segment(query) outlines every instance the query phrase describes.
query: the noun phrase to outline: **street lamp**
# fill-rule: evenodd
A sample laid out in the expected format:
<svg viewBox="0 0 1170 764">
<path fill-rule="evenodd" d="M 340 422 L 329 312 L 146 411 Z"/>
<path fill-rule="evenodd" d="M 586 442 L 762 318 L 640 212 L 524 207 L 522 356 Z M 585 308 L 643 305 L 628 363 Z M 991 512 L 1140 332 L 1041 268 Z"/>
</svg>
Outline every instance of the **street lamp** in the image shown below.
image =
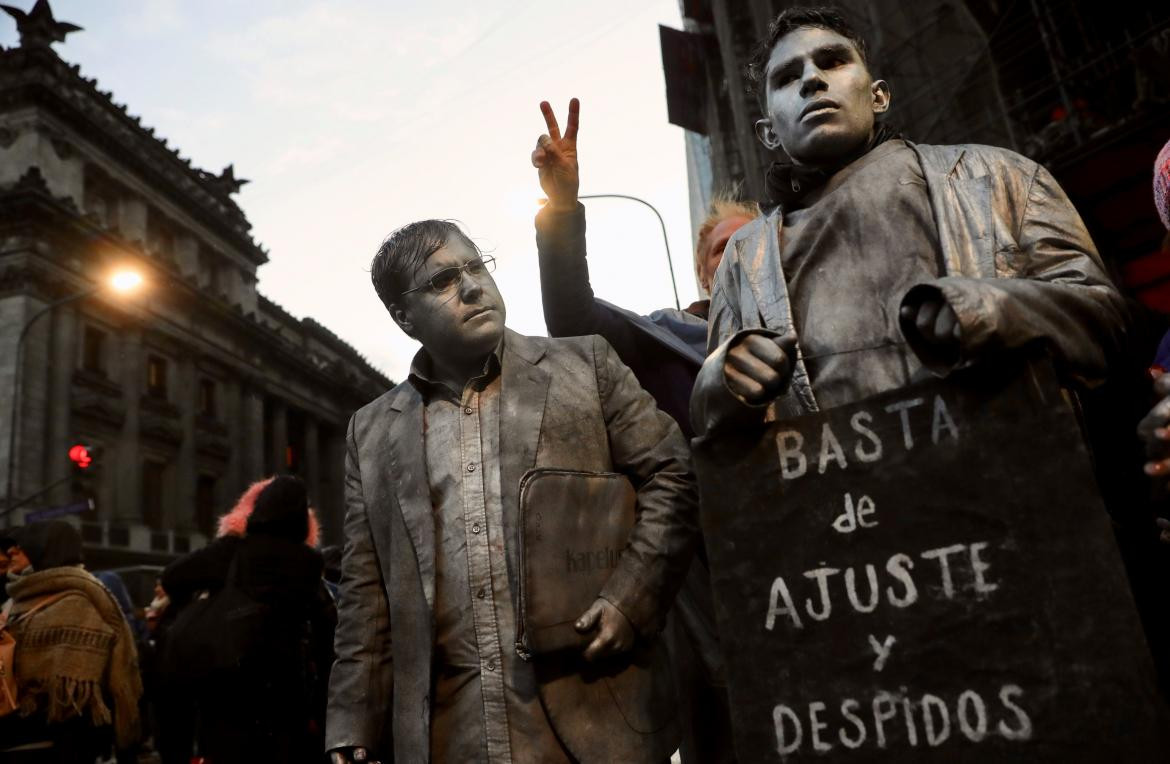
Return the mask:
<svg viewBox="0 0 1170 764">
<path fill-rule="evenodd" d="M 600 194 L 578 195 L 577 199 L 597 199 L 606 198 L 630 200 L 641 204 L 647 207 L 656 215 L 662 231 L 674 297 L 677 309 L 681 310 L 673 264 L 671 257 L 668 237 L 664 221 L 656 207 L 644 199 L 630 195 L 629 194 Z M 540 199 L 540 205 L 546 204 L 547 199 Z"/>
<path fill-rule="evenodd" d="M 13 379 L 12 403 L 9 420 L 10 425 L 7 475 L 5 501 L 5 527 L 12 521 L 8 517 L 17 504 L 17 499 L 14 495 L 15 484 L 15 454 L 16 436 L 19 426 L 19 405 L 23 360 L 23 344 L 31 328 L 38 319 L 65 304 L 79 300 L 98 292 L 104 287 L 108 287 L 117 294 L 129 294 L 143 284 L 143 278 L 139 272 L 125 268 L 112 272 L 106 282 L 101 282 L 76 293 L 48 304 L 29 318 L 21 329 L 16 346 Z"/>
</svg>

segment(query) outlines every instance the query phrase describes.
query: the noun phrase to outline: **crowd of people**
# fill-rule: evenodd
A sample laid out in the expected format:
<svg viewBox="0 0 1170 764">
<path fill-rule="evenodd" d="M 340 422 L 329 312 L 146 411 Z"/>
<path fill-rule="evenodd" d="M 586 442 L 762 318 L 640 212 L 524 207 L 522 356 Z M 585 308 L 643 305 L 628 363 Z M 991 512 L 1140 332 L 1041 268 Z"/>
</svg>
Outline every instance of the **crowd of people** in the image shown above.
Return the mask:
<svg viewBox="0 0 1170 764">
<path fill-rule="evenodd" d="M 530 157 L 549 201 L 535 219 L 547 337 L 526 337 L 505 328 L 506 305 L 492 278 L 493 261 L 453 222 L 427 219 L 398 228 L 380 245 L 371 268 L 374 290 L 399 328 L 422 344 L 406 380 L 353 415 L 347 435 L 345 549 L 318 549 L 321 531 L 303 481 L 274 476 L 253 484 L 221 519 L 216 540 L 166 567 L 150 604 L 140 611 L 115 573 L 86 571 L 79 532 L 68 521 L 35 522 L 0 539 L 6 597 L 0 622 L 0 758 L 6 761 L 134 761 L 147 740 L 165 764 L 271 761 L 627 761 L 659 764 L 677 751 L 684 763 L 734 761 L 732 717 L 699 515 L 689 439 L 716 439 L 1038 349 L 1051 359 L 1068 390 L 1090 401 L 1133 353 L 1130 309 L 1110 279 L 1082 221 L 1052 176 L 1039 165 L 1002 148 L 913 144 L 888 124 L 892 87 L 870 73 L 864 39 L 833 9 L 796 8 L 776 18 L 754 64 L 763 114 L 756 135 L 775 154 L 763 206 L 720 196 L 699 231 L 694 267 L 705 298 L 685 308 L 638 314 L 594 297 L 587 273 L 585 208 L 578 199 L 581 103 L 571 100 L 563 132 L 550 104 L 540 104 L 546 127 Z M 526 480 L 539 473 L 625 476 L 637 497 L 632 530 L 605 583 L 572 623 L 581 638 L 574 650 L 534 651 L 524 635 L 525 584 L 518 530 Z M 1143 507 L 1109 508 L 1162 683 L 1170 687 L 1170 614 L 1161 583 L 1168 568 L 1154 513 Z M 1146 474 L 1161 479 L 1170 473 L 1170 375 L 1161 375 L 1144 406 L 1157 402 L 1120 452 L 1147 448 Z M 1169 230 L 1170 143 L 1155 165 L 1155 197 Z"/>
</svg>

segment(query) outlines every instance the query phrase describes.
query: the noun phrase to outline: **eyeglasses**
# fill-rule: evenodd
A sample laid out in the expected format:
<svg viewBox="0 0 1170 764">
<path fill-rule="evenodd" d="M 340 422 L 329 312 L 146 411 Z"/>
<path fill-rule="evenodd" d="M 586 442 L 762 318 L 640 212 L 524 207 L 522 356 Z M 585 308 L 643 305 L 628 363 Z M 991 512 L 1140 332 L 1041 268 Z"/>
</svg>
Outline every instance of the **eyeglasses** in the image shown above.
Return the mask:
<svg viewBox="0 0 1170 764">
<path fill-rule="evenodd" d="M 495 272 L 495 259 L 491 255 L 474 259 L 460 266 L 455 266 L 442 269 L 428 276 L 425 283 L 404 291 L 402 295 L 428 288 L 438 294 L 443 294 L 458 286 L 461 282 L 464 271 L 472 277 L 487 273 Z"/>
</svg>

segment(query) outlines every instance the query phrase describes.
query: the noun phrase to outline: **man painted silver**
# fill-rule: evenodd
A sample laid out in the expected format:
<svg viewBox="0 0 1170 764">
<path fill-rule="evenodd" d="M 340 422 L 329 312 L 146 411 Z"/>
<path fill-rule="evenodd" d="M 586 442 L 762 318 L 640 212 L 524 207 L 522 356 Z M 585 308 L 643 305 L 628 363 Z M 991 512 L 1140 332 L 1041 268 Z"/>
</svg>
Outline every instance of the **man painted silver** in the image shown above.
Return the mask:
<svg viewBox="0 0 1170 764">
<path fill-rule="evenodd" d="M 690 560 L 696 535 L 696 499 L 687 446 L 675 423 L 658 409 L 603 340 L 593 337 L 558 340 L 524 337 L 504 328 L 505 308 L 486 259 L 457 227 L 444 221 L 425 221 L 401 228 L 384 243 L 371 269 L 375 286 L 398 327 L 422 343 L 407 380 L 354 415 L 348 431 L 346 543 L 326 736 L 335 761 L 362 760 L 373 752 L 401 761 L 653 761 L 668 756 L 678 742 L 670 675 L 653 658 L 658 630 Z M 538 656 L 528 663 L 516 653 L 517 533 L 520 478 L 529 469 L 545 467 L 625 474 L 637 490 L 637 523 L 613 574 L 575 626 L 593 637 L 582 655 Z"/>
<path fill-rule="evenodd" d="M 789 417 L 857 400 L 1032 343 L 1046 346 L 1065 377 L 1088 386 L 1101 382 L 1124 333 L 1122 304 L 1079 217 L 1048 171 L 1008 150 L 976 145 L 926 146 L 890 137 L 875 120 L 891 107 L 890 87 L 870 74 L 862 42 L 836 13 L 795 9 L 777 17 L 761 67 L 765 117 L 756 124 L 760 141 L 792 159 L 774 166 L 767 179 L 778 208 L 737 232 L 729 244 L 713 290 L 708 356 L 692 397 L 692 422 L 700 435 L 746 422 Z"/>
</svg>

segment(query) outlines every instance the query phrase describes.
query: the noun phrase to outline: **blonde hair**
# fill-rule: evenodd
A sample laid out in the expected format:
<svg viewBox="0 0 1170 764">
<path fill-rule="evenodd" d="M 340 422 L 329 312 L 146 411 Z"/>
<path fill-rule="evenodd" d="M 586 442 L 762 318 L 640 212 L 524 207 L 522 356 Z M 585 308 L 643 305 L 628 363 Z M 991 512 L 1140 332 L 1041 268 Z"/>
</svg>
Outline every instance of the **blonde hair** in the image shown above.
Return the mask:
<svg viewBox="0 0 1170 764">
<path fill-rule="evenodd" d="M 700 257 L 706 246 L 707 240 L 715 227 L 725 219 L 737 217 L 745 217 L 752 219 L 760 216 L 762 212 L 758 204 L 754 201 L 744 201 L 737 198 L 734 192 L 719 192 L 713 197 L 707 215 L 699 227 L 694 255 L 694 264 L 696 279 L 700 280 L 700 288 L 702 289 L 700 271 Z"/>
</svg>

